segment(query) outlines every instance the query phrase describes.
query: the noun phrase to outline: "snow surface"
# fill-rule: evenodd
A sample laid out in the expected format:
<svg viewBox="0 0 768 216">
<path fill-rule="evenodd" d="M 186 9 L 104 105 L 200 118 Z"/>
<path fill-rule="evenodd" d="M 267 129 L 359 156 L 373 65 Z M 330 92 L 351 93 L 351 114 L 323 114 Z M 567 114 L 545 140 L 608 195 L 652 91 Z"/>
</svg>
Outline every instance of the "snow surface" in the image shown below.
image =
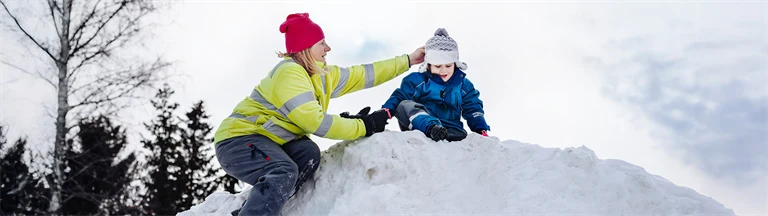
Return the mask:
<svg viewBox="0 0 768 216">
<path fill-rule="evenodd" d="M 309 180 L 298 194 L 287 202 L 282 215 L 428 215 L 494 214 L 517 215 L 564 214 L 615 215 L 734 215 L 734 212 L 711 198 L 700 194 L 691 189 L 678 186 L 661 177 L 647 173 L 644 169 L 620 160 L 598 159 L 593 151 L 583 146 L 576 148 L 548 148 L 510 140 L 502 141 L 494 137 L 484 137 L 474 134 L 459 142 L 434 142 L 419 132 L 404 132 L 386 131 L 366 138 L 338 143 L 323 152 L 321 164 L 313 180 Z M 202 203 L 178 214 L 182 216 L 199 215 L 228 215 L 240 206 L 250 192 L 249 188 L 238 194 L 215 192 Z"/>
</svg>

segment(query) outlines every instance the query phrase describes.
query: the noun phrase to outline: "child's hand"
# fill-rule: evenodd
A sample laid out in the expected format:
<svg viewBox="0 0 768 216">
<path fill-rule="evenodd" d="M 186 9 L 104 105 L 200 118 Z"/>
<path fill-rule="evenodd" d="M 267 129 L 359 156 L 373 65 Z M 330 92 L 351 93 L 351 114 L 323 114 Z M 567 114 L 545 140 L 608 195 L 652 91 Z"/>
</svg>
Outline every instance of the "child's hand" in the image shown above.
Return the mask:
<svg viewBox="0 0 768 216">
<path fill-rule="evenodd" d="M 489 136 L 486 130 L 472 130 L 475 132 L 483 136 L 487 137 Z"/>
<path fill-rule="evenodd" d="M 410 66 L 422 63 L 424 62 L 425 52 L 425 47 L 423 46 L 418 48 L 415 51 L 409 55 Z"/>
</svg>

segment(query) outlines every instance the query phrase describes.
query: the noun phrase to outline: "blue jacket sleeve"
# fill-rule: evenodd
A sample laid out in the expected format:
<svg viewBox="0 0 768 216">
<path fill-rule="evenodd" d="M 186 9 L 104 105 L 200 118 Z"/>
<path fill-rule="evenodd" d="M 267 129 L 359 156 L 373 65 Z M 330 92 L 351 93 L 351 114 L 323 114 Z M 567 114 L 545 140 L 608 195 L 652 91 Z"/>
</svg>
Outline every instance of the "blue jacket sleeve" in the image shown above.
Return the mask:
<svg viewBox="0 0 768 216">
<path fill-rule="evenodd" d="M 392 111 L 396 111 L 396 109 L 400 102 L 404 100 L 412 100 L 412 96 L 414 95 L 415 91 L 415 83 L 413 82 L 413 78 L 414 74 L 412 73 L 405 77 L 402 82 L 400 87 L 395 90 L 390 97 L 382 106 L 382 108 L 386 108 Z"/>
<path fill-rule="evenodd" d="M 463 97 L 462 98 L 462 117 L 466 120 L 469 127 L 471 131 L 476 132 L 481 130 L 485 130 L 490 131 L 490 127 L 488 126 L 484 117 L 483 102 L 479 98 L 479 91 L 475 89 L 474 85 L 467 79 L 465 79 L 462 90 Z"/>
</svg>

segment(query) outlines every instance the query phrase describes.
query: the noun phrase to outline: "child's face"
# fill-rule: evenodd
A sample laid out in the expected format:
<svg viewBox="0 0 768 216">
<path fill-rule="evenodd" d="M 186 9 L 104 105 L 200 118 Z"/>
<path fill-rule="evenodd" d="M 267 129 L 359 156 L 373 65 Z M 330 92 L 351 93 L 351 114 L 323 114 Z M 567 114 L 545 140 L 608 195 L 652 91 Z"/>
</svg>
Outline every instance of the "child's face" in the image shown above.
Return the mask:
<svg viewBox="0 0 768 216">
<path fill-rule="evenodd" d="M 434 74 L 439 75 L 442 79 L 442 80 L 447 82 L 450 79 L 454 72 L 454 63 L 450 63 L 446 64 L 430 64 L 430 70 L 432 74 Z"/>
</svg>

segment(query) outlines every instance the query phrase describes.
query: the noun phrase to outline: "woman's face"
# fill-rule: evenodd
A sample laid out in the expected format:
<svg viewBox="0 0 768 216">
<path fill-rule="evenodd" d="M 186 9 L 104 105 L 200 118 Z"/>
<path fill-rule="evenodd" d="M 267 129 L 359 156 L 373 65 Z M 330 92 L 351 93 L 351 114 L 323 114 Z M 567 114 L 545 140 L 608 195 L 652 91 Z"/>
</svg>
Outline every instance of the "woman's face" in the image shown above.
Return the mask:
<svg viewBox="0 0 768 216">
<path fill-rule="evenodd" d="M 442 79 L 442 80 L 447 82 L 450 79 L 454 72 L 454 63 L 450 63 L 446 64 L 430 64 L 430 70 L 432 74 L 434 74 L 439 75 Z"/>
<path fill-rule="evenodd" d="M 327 64 L 325 57 L 326 55 L 331 49 L 325 41 L 325 39 L 322 39 L 315 44 L 310 48 L 310 52 L 313 58 L 317 61 L 323 62 L 323 63 Z"/>
</svg>

